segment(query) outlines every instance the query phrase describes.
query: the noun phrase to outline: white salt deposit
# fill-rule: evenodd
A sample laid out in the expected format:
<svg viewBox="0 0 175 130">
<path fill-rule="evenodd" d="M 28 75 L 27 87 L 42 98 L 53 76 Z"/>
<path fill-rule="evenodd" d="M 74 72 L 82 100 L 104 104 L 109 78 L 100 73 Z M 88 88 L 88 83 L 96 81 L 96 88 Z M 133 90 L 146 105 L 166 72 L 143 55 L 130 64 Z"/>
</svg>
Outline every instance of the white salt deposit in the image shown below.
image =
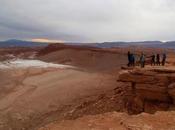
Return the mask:
<svg viewBox="0 0 175 130">
<path fill-rule="evenodd" d="M 45 68 L 49 68 L 47 67 L 56 68 L 73 68 L 72 66 L 59 64 L 49 63 L 43 61 L 37 60 L 30 60 L 20 59 L 17 59 L 8 61 L 2 62 L 0 62 L 0 69 L 16 68 L 26 68 L 30 67 Z"/>
<path fill-rule="evenodd" d="M 10 68 L 8 66 L 3 63 L 0 63 L 0 69 L 5 69 Z"/>
</svg>

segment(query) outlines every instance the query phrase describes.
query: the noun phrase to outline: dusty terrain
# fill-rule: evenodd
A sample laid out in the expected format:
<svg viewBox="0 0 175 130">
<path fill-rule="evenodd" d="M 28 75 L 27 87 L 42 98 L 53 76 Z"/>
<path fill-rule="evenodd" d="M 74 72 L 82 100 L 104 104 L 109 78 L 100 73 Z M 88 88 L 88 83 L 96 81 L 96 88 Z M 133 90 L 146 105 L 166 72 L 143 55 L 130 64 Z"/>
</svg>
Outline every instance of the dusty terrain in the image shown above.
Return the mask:
<svg viewBox="0 0 175 130">
<path fill-rule="evenodd" d="M 113 113 L 108 113 L 92 116 L 87 116 L 74 120 L 70 120 L 58 122 L 55 122 L 45 127 L 40 128 L 39 130 L 174 130 L 175 128 L 175 124 L 174 126 L 175 121 L 174 119 L 175 113 L 173 112 L 158 112 L 153 115 L 147 113 L 143 113 L 139 115 L 133 115 L 133 116 L 123 113 L 111 112 Z"/>
<path fill-rule="evenodd" d="M 78 104 L 86 98 L 99 94 L 109 89 L 113 88 L 116 84 L 115 80 L 112 80 L 113 77 L 109 74 L 100 74 L 96 73 L 82 72 L 78 70 L 66 69 L 58 69 L 52 68 L 48 69 L 38 69 L 29 68 L 22 70 L 15 70 L 1 71 L 1 78 L 3 79 L 1 83 L 2 86 L 1 91 L 1 101 L 0 105 L 1 115 L 5 120 L 1 120 L 9 125 L 7 127 L 11 126 L 13 129 L 17 129 L 21 127 L 27 127 L 24 125 L 32 125 L 30 126 L 37 125 L 34 123 L 42 123 L 41 120 L 49 120 L 49 116 L 55 116 L 56 113 L 60 116 L 54 118 L 60 118 L 66 109 L 71 109 L 71 106 L 74 106 Z M 54 115 L 51 113 L 55 112 Z"/>
<path fill-rule="evenodd" d="M 46 55 L 39 55 L 39 57 L 33 57 L 36 59 L 40 59 L 44 61 L 58 63 L 62 63 L 59 61 L 67 60 L 71 59 L 70 65 L 75 66 L 72 68 L 37 68 L 29 67 L 21 68 L 1 69 L 0 78 L 1 76 L 1 91 L 0 95 L 1 99 L 0 106 L 0 111 L 1 129 L 9 129 L 11 128 L 15 130 L 24 129 L 33 129 L 36 127 L 51 121 L 64 118 L 69 117 L 67 113 L 88 99 L 92 99 L 105 92 L 115 88 L 117 84 L 116 79 L 117 75 L 117 71 L 121 65 L 125 63 L 125 59 L 121 62 L 122 61 L 113 61 L 120 55 L 111 53 L 104 54 L 103 52 L 91 52 L 91 50 L 81 51 L 81 47 L 79 52 L 73 49 L 52 52 Z M 18 59 L 20 55 L 24 55 L 24 51 L 19 54 L 15 52 L 10 55 L 17 55 Z M 34 52 L 33 51 L 29 54 L 33 55 L 33 53 L 38 53 L 38 51 Z M 107 60 L 111 62 L 103 62 Z M 112 69 L 116 71 L 108 71 Z M 103 69 L 105 71 L 98 71 Z M 9 52 L 4 54 L 9 54 Z M 94 64 L 99 63 L 96 65 Z"/>
<path fill-rule="evenodd" d="M 126 93 L 123 93 L 123 83 L 119 82 L 118 77 L 121 71 L 121 66 L 125 66 L 127 63 L 127 54 L 128 49 L 134 51 L 139 54 L 143 51 L 147 54 L 151 54 L 154 49 L 139 48 L 139 52 L 132 48 L 124 48 L 102 49 L 83 47 L 76 47 L 60 45 L 52 45 L 43 49 L 42 48 L 26 51 L 15 51 L 5 51 L 1 48 L 0 52 L 8 58 L 2 56 L 2 60 L 11 59 L 8 55 L 15 57 L 26 59 L 37 59 L 50 63 L 69 65 L 73 67 L 62 68 L 48 67 L 28 67 L 18 68 L 14 67 L 6 69 L 0 69 L 0 76 L 1 80 L 0 84 L 1 88 L 0 95 L 0 129 L 5 130 L 23 130 L 44 129 L 48 130 L 79 129 L 123 129 L 137 129 L 134 127 L 124 127 L 132 123 L 133 119 L 136 126 L 138 121 L 138 129 L 142 129 L 140 126 L 142 125 L 144 120 L 150 119 L 147 123 L 152 123 L 151 121 L 155 120 L 159 121 L 158 119 L 162 116 L 161 114 L 151 115 L 144 114 L 136 116 L 130 116 L 126 107 L 126 104 L 123 99 Z M 161 120 L 157 125 L 150 127 L 146 125 L 144 128 L 149 128 L 153 129 L 162 128 L 173 128 L 172 124 L 173 123 L 173 111 L 171 116 L 164 120 Z M 168 63 L 167 67 L 174 65 L 174 53 L 172 50 L 168 50 L 169 58 L 167 62 Z M 171 115 L 167 112 L 163 113 L 164 117 Z M 157 49 L 156 52 L 162 52 L 165 50 Z M 125 119 L 127 118 L 126 122 L 121 123 L 121 120 Z M 113 111 L 121 112 L 125 113 L 117 113 Z M 165 125 L 160 123 L 165 121 Z M 97 115 L 95 116 L 86 116 L 88 115 Z M 166 123 L 171 120 L 170 124 Z M 145 111 L 139 111 L 140 113 Z M 53 125 L 52 122 L 56 122 Z M 44 126 L 48 126 L 45 129 Z"/>
</svg>

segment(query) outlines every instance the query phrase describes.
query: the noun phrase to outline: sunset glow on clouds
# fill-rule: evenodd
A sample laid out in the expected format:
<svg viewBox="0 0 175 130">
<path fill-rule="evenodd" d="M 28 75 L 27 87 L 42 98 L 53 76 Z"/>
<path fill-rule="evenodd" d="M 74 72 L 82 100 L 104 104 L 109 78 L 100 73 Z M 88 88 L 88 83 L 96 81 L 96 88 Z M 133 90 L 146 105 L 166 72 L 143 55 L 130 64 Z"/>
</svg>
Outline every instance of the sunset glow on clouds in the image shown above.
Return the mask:
<svg viewBox="0 0 175 130">
<path fill-rule="evenodd" d="M 37 39 L 32 39 L 33 42 L 38 42 L 51 43 L 64 43 L 64 41 L 58 40 L 53 40 L 42 38 L 35 38 Z"/>
</svg>

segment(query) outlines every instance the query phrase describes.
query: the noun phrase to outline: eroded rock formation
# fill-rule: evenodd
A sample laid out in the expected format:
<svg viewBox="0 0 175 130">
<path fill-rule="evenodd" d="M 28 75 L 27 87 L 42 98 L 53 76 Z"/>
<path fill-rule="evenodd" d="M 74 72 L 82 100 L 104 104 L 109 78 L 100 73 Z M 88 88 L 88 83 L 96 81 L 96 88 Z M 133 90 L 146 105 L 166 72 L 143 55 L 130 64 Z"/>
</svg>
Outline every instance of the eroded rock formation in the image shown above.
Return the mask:
<svg viewBox="0 0 175 130">
<path fill-rule="evenodd" d="M 146 112 L 153 113 L 158 110 L 167 110 L 171 108 L 172 108 L 175 103 L 175 70 L 171 69 L 159 68 L 148 68 L 146 69 L 141 69 L 125 70 L 121 71 L 120 75 L 119 76 L 118 81 L 121 82 L 121 86 L 123 89 L 124 93 L 123 100 L 125 104 L 125 107 L 130 114 L 136 114 L 142 112 Z"/>
</svg>

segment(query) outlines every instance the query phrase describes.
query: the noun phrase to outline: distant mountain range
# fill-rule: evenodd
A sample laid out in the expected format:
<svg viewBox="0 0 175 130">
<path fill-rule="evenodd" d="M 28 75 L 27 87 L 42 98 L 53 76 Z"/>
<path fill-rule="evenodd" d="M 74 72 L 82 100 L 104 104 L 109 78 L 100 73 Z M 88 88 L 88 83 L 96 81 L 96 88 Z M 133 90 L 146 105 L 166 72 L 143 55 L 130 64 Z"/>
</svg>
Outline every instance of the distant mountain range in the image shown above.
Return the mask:
<svg viewBox="0 0 175 130">
<path fill-rule="evenodd" d="M 30 41 L 26 41 L 20 40 L 12 39 L 10 40 L 4 41 L 0 41 L 0 47 L 40 47 L 43 46 L 41 47 L 46 46 L 48 45 L 48 43 L 34 42 Z"/>
<path fill-rule="evenodd" d="M 142 41 L 138 42 L 112 42 L 96 43 L 90 43 L 84 44 L 84 45 L 94 47 L 102 48 L 106 48 L 121 47 L 136 46 L 150 47 L 161 48 L 171 48 L 175 49 L 175 41 L 164 42 L 158 41 Z M 82 45 L 81 43 L 69 43 L 69 45 Z"/>
<path fill-rule="evenodd" d="M 92 47 L 103 48 L 107 48 L 120 47 L 137 46 L 151 47 L 160 48 L 170 48 L 175 49 L 175 41 L 164 42 L 158 41 L 141 41 L 139 42 L 112 42 L 96 43 L 65 43 L 63 44 L 70 45 L 80 45 Z M 30 41 L 26 41 L 20 40 L 12 39 L 10 40 L 4 41 L 0 41 L 0 47 L 43 47 L 48 45 L 50 43 L 34 42 Z"/>
</svg>

